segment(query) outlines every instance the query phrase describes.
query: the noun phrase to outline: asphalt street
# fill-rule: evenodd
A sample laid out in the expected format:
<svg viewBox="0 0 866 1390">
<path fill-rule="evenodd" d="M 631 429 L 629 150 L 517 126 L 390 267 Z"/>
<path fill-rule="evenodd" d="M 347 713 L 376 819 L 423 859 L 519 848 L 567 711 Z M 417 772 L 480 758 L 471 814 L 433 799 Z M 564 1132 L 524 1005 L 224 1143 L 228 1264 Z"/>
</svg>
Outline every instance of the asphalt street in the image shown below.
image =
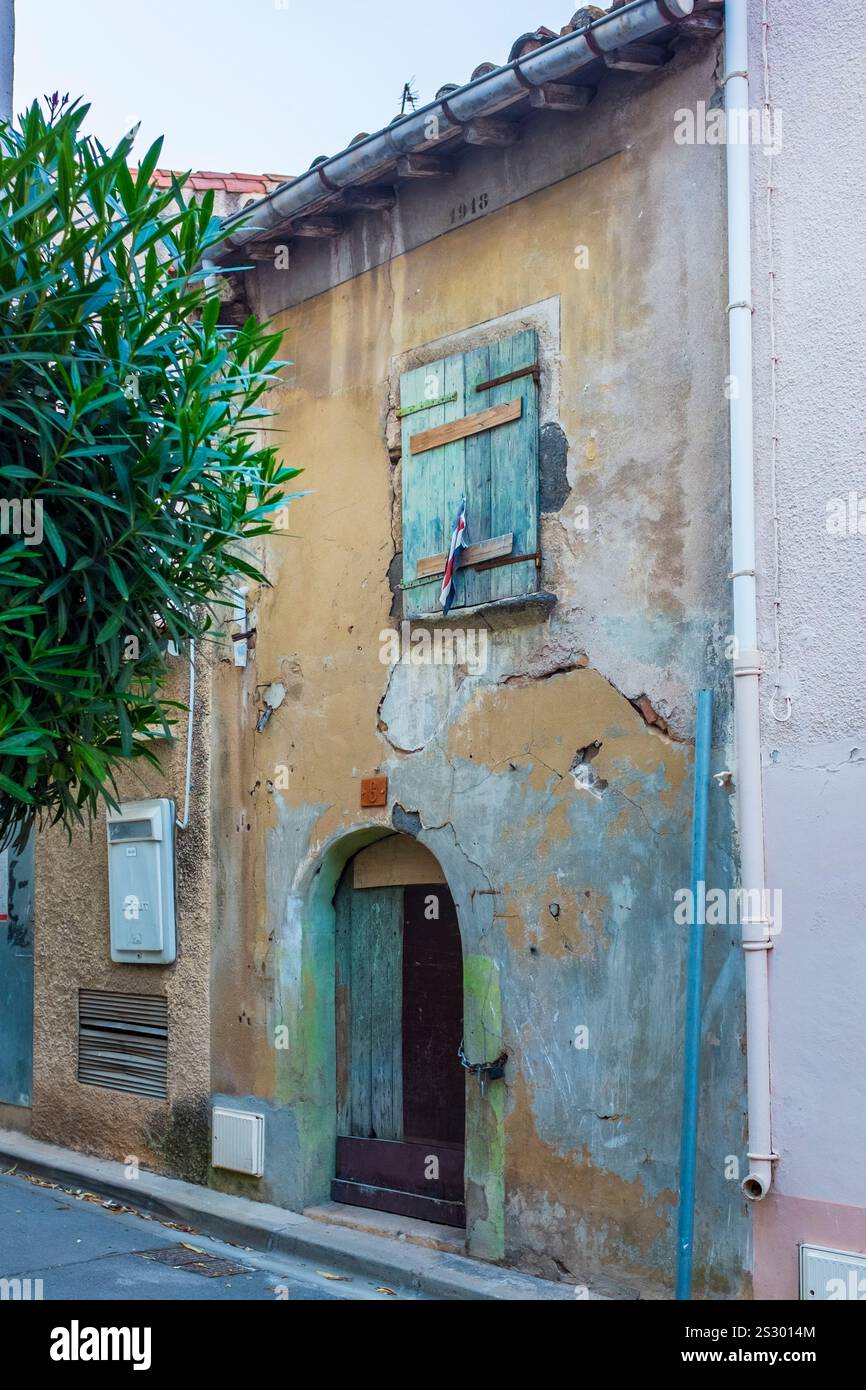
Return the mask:
<svg viewBox="0 0 866 1390">
<path fill-rule="evenodd" d="M 160 1218 L 126 1210 L 104 1198 L 53 1185 L 14 1171 L 0 1174 L 0 1299 L 39 1295 L 38 1279 L 43 1300 L 369 1300 L 411 1300 L 414 1296 L 360 1276 L 344 1277 L 340 1271 L 285 1256 L 265 1255 L 172 1227 Z"/>
</svg>

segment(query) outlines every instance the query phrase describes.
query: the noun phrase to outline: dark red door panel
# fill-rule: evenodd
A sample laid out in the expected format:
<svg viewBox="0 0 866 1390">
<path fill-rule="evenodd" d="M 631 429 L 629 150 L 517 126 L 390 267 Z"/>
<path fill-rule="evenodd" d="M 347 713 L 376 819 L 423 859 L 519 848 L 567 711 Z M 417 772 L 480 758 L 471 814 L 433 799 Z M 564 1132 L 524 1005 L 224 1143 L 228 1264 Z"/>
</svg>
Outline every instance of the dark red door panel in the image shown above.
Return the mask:
<svg viewBox="0 0 866 1390">
<path fill-rule="evenodd" d="M 461 942 L 453 900 L 445 885 L 406 886 L 404 892 L 403 985 L 403 1098 L 404 1140 L 436 1140 L 464 1144 L 465 1075 L 457 1056 L 463 1029 L 463 994 Z"/>
</svg>

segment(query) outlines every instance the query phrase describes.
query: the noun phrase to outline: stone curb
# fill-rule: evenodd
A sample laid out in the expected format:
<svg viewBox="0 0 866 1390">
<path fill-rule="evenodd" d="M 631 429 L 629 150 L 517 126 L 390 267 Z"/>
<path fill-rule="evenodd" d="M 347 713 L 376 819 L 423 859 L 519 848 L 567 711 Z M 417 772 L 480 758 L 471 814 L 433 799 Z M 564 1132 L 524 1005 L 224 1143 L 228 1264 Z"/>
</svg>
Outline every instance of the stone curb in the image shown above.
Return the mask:
<svg viewBox="0 0 866 1390">
<path fill-rule="evenodd" d="M 443 1300 L 575 1301 L 573 1285 L 553 1282 L 466 1257 L 389 1237 L 332 1225 L 284 1209 L 145 1171 L 133 1182 L 126 1178 L 123 1164 L 78 1153 L 13 1131 L 0 1130 L 0 1163 L 4 1172 L 15 1165 L 24 1172 L 72 1187 L 82 1187 L 157 1216 L 167 1217 L 194 1227 L 197 1232 L 266 1253 L 277 1252 L 338 1267 L 339 1271 L 374 1279 Z M 605 1296 L 592 1290 L 590 1300 L 601 1300 Z"/>
</svg>

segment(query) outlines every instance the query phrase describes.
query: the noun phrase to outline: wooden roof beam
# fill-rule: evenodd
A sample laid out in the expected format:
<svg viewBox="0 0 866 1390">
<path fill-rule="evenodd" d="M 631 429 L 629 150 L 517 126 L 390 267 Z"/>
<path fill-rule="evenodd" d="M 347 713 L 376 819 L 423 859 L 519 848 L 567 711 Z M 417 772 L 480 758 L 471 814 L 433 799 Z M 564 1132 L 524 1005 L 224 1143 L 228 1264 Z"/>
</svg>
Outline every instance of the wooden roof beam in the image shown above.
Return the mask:
<svg viewBox="0 0 866 1390">
<path fill-rule="evenodd" d="M 514 124 L 494 118 L 478 117 L 463 128 L 463 138 L 468 145 L 503 147 L 514 144 L 519 138 L 519 130 Z"/>
<path fill-rule="evenodd" d="M 237 253 L 240 257 L 254 263 L 275 262 L 278 248 L 282 248 L 281 259 L 289 260 L 289 249 L 287 243 L 288 237 L 275 233 L 269 242 L 248 243 Z"/>
<path fill-rule="evenodd" d="M 379 211 L 392 209 L 396 202 L 396 195 L 393 187 L 361 187 L 347 188 L 343 196 L 346 207 L 351 210 L 370 210 Z"/>
<path fill-rule="evenodd" d="M 655 71 L 667 61 L 667 51 L 663 48 L 649 44 L 639 43 L 632 43 L 613 50 L 605 55 L 604 61 L 609 68 L 617 70 L 639 72 Z"/>
<path fill-rule="evenodd" d="M 453 175 L 453 167 L 449 162 L 434 154 L 422 153 L 414 153 L 398 158 L 397 163 L 397 174 L 402 178 L 438 178 L 449 177 Z"/>
<path fill-rule="evenodd" d="M 680 21 L 678 32 L 686 36 L 694 37 L 711 36 L 718 34 L 723 27 L 722 10 L 710 10 L 702 13 L 694 14 Z"/>
<path fill-rule="evenodd" d="M 534 88 L 530 94 L 530 106 L 535 109 L 558 111 L 576 111 L 585 108 L 595 95 L 595 89 L 587 86 L 572 86 L 565 84 L 550 82 Z"/>
<path fill-rule="evenodd" d="M 291 236 L 297 238 L 333 238 L 338 236 L 344 231 L 344 222 L 338 217 L 317 216 L 291 223 Z"/>
</svg>

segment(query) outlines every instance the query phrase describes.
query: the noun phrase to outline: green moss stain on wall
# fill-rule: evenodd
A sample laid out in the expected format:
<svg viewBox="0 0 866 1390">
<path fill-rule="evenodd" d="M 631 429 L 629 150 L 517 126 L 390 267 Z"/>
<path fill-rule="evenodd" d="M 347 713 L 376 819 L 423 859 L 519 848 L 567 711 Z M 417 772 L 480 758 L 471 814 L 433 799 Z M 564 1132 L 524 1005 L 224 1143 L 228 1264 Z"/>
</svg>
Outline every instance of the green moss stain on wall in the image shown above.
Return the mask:
<svg viewBox="0 0 866 1390">
<path fill-rule="evenodd" d="M 467 1105 L 466 1151 L 465 1160 L 468 1246 L 474 1256 L 491 1260 L 502 1260 L 505 1250 L 504 1212 L 505 1194 L 504 1184 L 505 1140 L 504 1117 L 505 1083 L 501 1080 L 486 1083 L 482 1105 Z M 502 1050 L 502 1009 L 497 965 L 489 956 L 471 955 L 464 960 L 464 1052 L 471 1063 L 494 1060 Z M 478 1088 L 481 1082 L 470 1074 L 467 1085 Z"/>
</svg>

